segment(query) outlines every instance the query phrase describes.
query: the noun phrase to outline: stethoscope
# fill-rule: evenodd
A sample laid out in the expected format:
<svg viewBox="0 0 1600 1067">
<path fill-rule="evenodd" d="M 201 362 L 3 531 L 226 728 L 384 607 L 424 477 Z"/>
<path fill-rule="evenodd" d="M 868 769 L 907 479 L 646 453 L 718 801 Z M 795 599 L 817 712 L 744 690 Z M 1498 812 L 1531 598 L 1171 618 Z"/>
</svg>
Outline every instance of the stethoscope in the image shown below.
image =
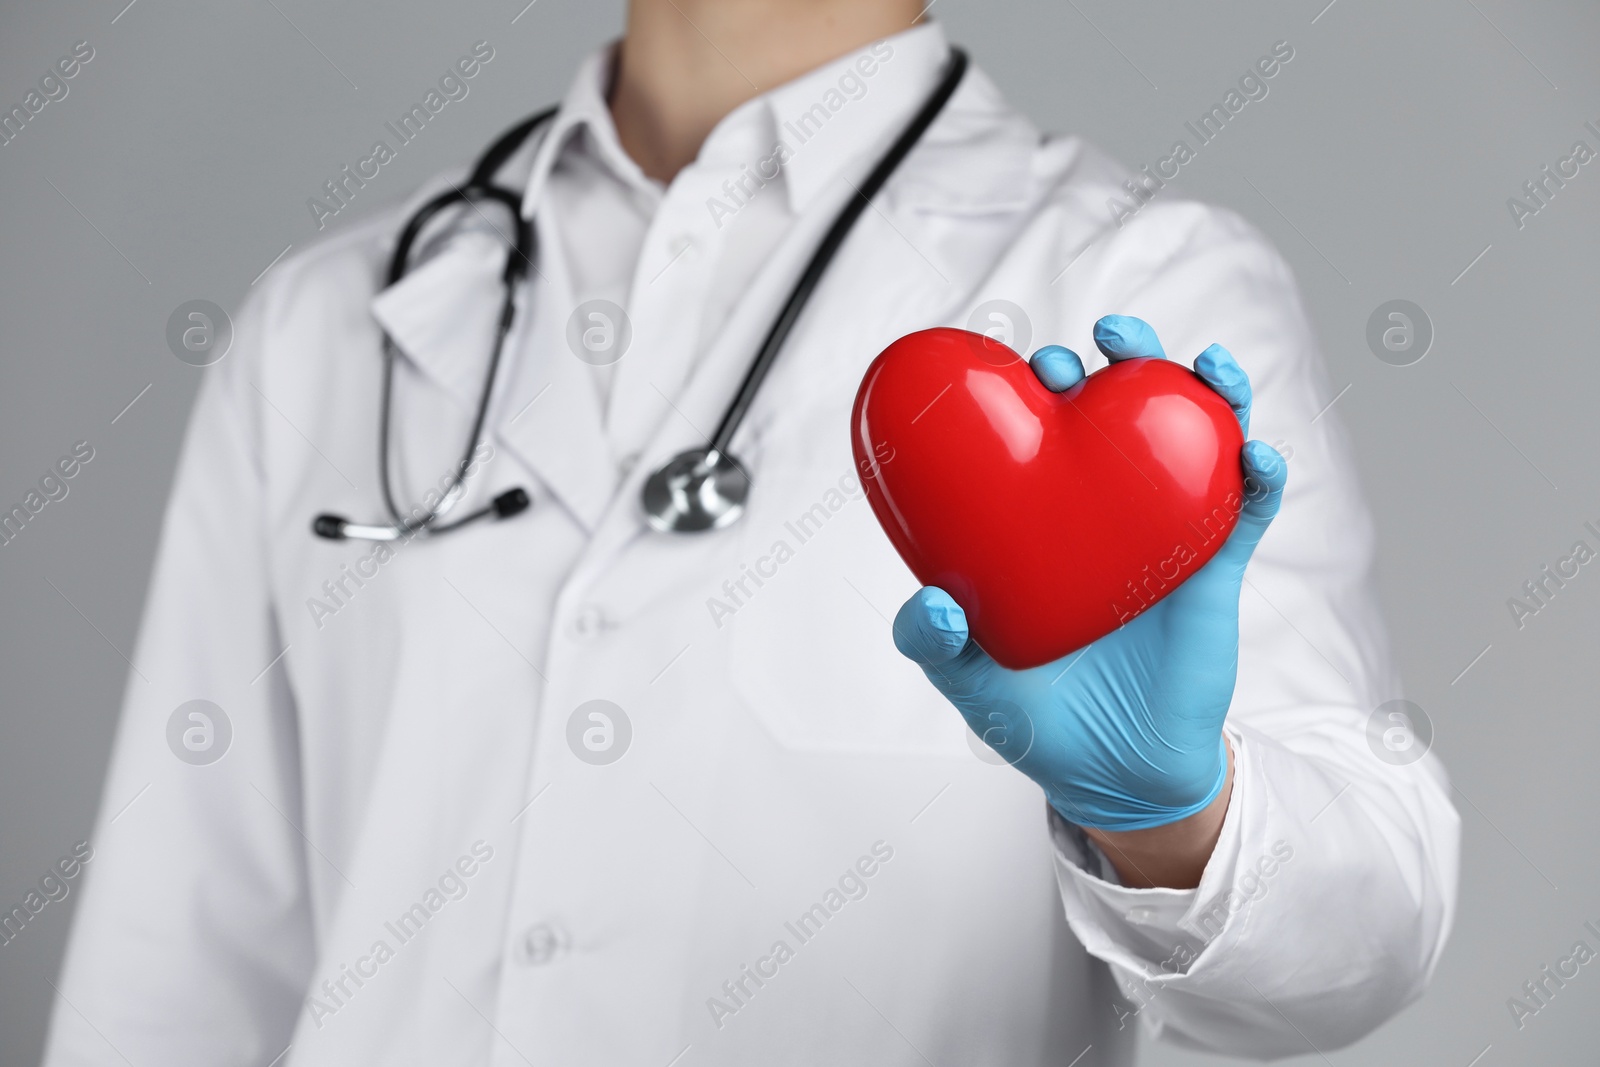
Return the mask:
<svg viewBox="0 0 1600 1067">
<path fill-rule="evenodd" d="M 934 121 L 957 88 L 968 64 L 965 52 L 953 47 L 942 78 L 913 118 L 837 216 L 781 308 L 708 444 L 681 452 L 646 478 L 640 494 L 644 517 L 650 527 L 661 532 L 690 533 L 728 526 L 742 515 L 750 489 L 751 477 L 729 446 L 791 330 L 858 218 Z M 419 208 L 404 225 L 390 261 L 386 285 L 393 286 L 406 275 L 414 243 L 428 223 L 441 211 L 454 205 L 493 201 L 508 208 L 515 228 L 502 276 L 503 296 L 491 357 L 465 452 L 453 470 L 448 490 L 424 513 L 403 518 L 390 487 L 389 438 L 394 365 L 398 352 L 393 339 L 384 331 L 378 462 L 382 495 L 391 521 L 387 524 L 357 524 L 335 514 L 320 514 L 313 520 L 312 529 L 320 538 L 390 541 L 441 534 L 485 518 L 502 519 L 521 513 L 531 502 L 521 486 L 497 494 L 488 505 L 450 522 L 443 521 L 464 493 L 464 482 L 486 420 L 505 341 L 515 318 L 515 294 L 537 249 L 532 220 L 523 216 L 519 192 L 492 183 L 496 173 L 535 131 L 557 112 L 552 107 L 525 120 L 501 136 L 479 158 L 467 183 L 442 193 Z"/>
</svg>

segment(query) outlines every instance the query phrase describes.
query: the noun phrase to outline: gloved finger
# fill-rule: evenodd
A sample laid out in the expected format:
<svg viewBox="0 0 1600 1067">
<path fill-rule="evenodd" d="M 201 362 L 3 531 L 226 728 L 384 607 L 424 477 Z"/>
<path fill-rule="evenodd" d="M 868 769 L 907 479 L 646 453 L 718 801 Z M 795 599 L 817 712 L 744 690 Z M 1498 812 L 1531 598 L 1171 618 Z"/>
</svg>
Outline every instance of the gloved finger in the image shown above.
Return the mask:
<svg viewBox="0 0 1600 1067">
<path fill-rule="evenodd" d="M 1236 527 L 1215 559 L 1224 560 L 1242 570 L 1280 508 L 1283 490 L 1287 480 L 1287 463 L 1274 448 L 1258 440 L 1251 440 L 1242 448 L 1241 459 L 1245 476 L 1245 494 Z"/>
<path fill-rule="evenodd" d="M 1143 320 L 1132 316 L 1108 315 L 1097 320 L 1093 329 L 1093 337 L 1098 348 L 1112 362 L 1139 357 L 1166 359 L 1166 354 L 1153 328 Z"/>
<path fill-rule="evenodd" d="M 925 668 L 942 666 L 954 660 L 969 641 L 969 635 L 964 610 L 942 588 L 926 586 L 918 590 L 899 610 L 893 624 L 893 637 L 897 649 L 910 660 Z"/>
<path fill-rule="evenodd" d="M 1252 401 L 1251 385 L 1247 374 L 1228 350 L 1217 344 L 1212 344 L 1196 358 L 1194 366 L 1195 373 L 1230 404 L 1245 435 L 1248 436 Z"/>
<path fill-rule="evenodd" d="M 1030 364 L 1036 376 L 1043 385 L 1052 392 L 1062 392 L 1082 382 L 1087 376 L 1080 357 L 1074 351 L 1059 345 L 1050 345 L 1041 348 L 1033 354 Z"/>
<path fill-rule="evenodd" d="M 929 679 L 949 699 L 960 707 L 979 696 L 992 672 L 1000 670 L 990 657 L 970 639 L 965 612 L 946 591 L 934 586 L 924 586 L 911 596 L 898 612 L 893 624 L 893 637 L 897 650 L 921 667 Z"/>
</svg>

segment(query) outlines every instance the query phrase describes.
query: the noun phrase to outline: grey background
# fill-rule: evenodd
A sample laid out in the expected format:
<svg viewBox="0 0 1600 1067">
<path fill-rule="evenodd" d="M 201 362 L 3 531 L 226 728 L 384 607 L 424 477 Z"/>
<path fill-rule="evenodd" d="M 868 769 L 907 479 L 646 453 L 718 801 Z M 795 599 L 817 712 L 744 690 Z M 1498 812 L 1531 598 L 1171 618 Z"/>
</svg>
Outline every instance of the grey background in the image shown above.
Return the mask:
<svg viewBox="0 0 1600 1067">
<path fill-rule="evenodd" d="M 940 0 L 933 13 L 1042 127 L 1080 132 L 1130 163 L 1152 162 L 1276 40 L 1291 41 L 1297 56 L 1176 181 L 1176 191 L 1233 207 L 1262 227 L 1295 265 L 1322 343 L 1380 527 L 1382 593 L 1411 697 L 1430 713 L 1464 818 L 1463 895 L 1454 934 L 1429 995 L 1358 1046 L 1325 1057 L 1334 1064 L 1566 1064 L 1595 1061 L 1600 1027 L 1600 967 L 1588 967 L 1519 1033 L 1505 1002 L 1600 919 L 1600 870 L 1594 849 L 1600 565 L 1589 566 L 1519 631 L 1505 601 L 1600 522 L 1594 316 L 1600 212 L 1600 160 L 1588 166 L 1519 232 L 1505 205 L 1522 185 L 1600 122 L 1600 7 L 1572 0 L 1532 5 L 1493 0 L 1167 2 Z M 0 156 L 0 503 L 7 509 L 78 439 L 92 442 L 95 458 L 0 557 L 0 902 L 8 908 L 90 828 L 180 435 L 200 374 L 167 351 L 165 321 L 180 302 L 205 297 L 231 310 L 284 246 L 304 247 L 316 234 L 306 201 L 478 39 L 491 41 L 496 59 L 328 228 L 333 231 L 475 151 L 507 123 L 560 96 L 581 53 L 621 29 L 622 1 L 539 0 L 513 22 L 525 0 L 361 4 L 310 0 L 75 2 L 8 6 L 0 16 L 0 103 L 9 108 L 78 39 L 92 43 L 96 57 Z M 0 1063 L 36 1061 L 75 894 L 0 948 Z M 1368 315 L 1393 297 L 1421 304 L 1437 331 L 1430 354 L 1414 367 L 1386 366 L 1365 345 Z M 1146 1064 L 1213 1063 L 1217 1060 L 1149 1044 Z"/>
</svg>

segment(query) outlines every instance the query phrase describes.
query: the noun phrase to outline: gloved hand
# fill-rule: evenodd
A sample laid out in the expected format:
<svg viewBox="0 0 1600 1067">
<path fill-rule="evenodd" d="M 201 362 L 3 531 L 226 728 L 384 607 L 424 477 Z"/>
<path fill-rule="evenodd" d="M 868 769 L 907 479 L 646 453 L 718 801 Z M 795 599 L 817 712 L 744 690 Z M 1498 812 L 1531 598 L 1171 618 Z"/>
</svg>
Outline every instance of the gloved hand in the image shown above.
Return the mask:
<svg viewBox="0 0 1600 1067">
<path fill-rule="evenodd" d="M 1215 557 L 1165 598 L 1122 627 L 1060 660 L 1030 670 L 1012 671 L 997 665 L 969 636 L 963 609 L 941 588 L 923 586 L 900 610 L 893 625 L 895 644 L 961 712 L 974 732 L 1042 787 L 1051 805 L 1069 822 L 1098 830 L 1127 831 L 1170 824 L 1205 809 L 1225 784 L 1228 758 L 1222 727 L 1234 691 L 1238 654 L 1238 603 L 1246 564 L 1279 507 L 1287 472 L 1285 460 L 1269 445 L 1250 440 L 1241 451 L 1246 493 L 1237 527 Z M 1212 344 L 1195 361 L 1195 372 L 1231 405 L 1248 437 L 1252 393 L 1247 376 L 1227 350 Z M 1151 326 L 1136 317 L 1106 316 L 1095 323 L 1094 341 L 1109 360 L 1166 356 Z M 1036 352 L 1030 364 L 1044 386 L 1059 393 L 1085 379 L 1081 358 L 1068 349 L 1051 345 Z"/>
</svg>

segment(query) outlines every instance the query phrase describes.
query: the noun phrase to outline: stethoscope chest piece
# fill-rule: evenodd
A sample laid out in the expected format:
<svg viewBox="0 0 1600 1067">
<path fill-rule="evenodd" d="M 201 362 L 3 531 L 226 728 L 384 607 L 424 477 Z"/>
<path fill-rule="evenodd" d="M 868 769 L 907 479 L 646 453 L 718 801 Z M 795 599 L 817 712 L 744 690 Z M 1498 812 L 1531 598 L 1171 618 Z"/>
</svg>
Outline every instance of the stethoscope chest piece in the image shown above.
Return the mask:
<svg viewBox="0 0 1600 1067">
<path fill-rule="evenodd" d="M 691 533 L 724 527 L 736 521 L 743 512 L 751 484 L 748 473 L 736 459 L 716 449 L 703 447 L 684 451 L 649 476 L 642 489 L 641 500 L 646 521 L 651 528 L 660 532 Z"/>
<path fill-rule="evenodd" d="M 962 80 L 968 58 L 955 48 L 938 85 L 839 213 L 793 287 L 708 444 L 681 453 L 651 475 L 642 487 L 641 502 L 648 527 L 660 532 L 693 533 L 726 527 L 742 516 L 750 489 L 750 475 L 730 451 L 738 428 L 797 319 L 860 215 L 942 110 Z M 449 524 L 439 521 L 459 497 L 483 432 L 504 347 L 514 319 L 516 291 L 537 250 L 532 220 L 522 214 L 524 194 L 493 184 L 495 175 L 528 136 L 556 113 L 553 107 L 524 121 L 495 142 L 479 159 L 465 188 L 454 186 L 423 205 L 405 224 L 391 259 L 387 284 L 395 284 L 409 271 L 411 246 L 438 212 L 464 204 L 476 207 L 479 201 L 502 203 L 515 221 L 516 236 L 506 260 L 499 322 L 472 429 L 444 500 L 404 517 L 390 488 L 388 461 L 392 381 L 398 346 L 384 333 L 384 364 L 379 413 L 379 480 L 392 523 L 362 526 L 330 513 L 314 518 L 313 532 L 326 539 L 360 538 L 383 541 L 444 533 L 481 519 L 510 517 L 528 508 L 531 499 L 521 487 L 502 492 L 489 504 Z"/>
</svg>

